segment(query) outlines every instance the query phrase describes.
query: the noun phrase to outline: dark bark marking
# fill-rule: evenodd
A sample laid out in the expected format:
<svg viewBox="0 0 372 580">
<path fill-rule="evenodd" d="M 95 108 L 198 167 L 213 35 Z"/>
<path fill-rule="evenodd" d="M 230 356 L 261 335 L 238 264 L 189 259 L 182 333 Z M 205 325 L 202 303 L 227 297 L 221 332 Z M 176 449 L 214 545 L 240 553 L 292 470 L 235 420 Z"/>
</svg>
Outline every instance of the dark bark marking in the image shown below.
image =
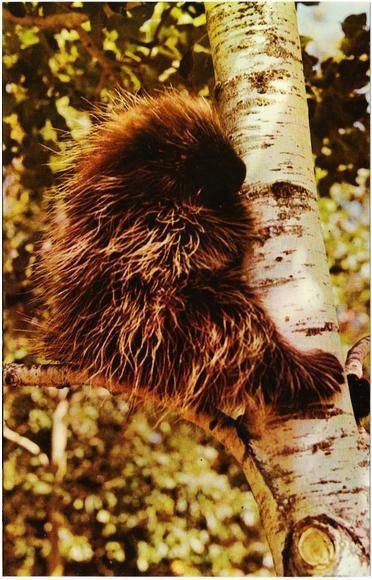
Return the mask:
<svg viewBox="0 0 372 580">
<path fill-rule="evenodd" d="M 329 454 L 331 449 L 332 449 L 335 438 L 336 437 L 330 437 L 328 438 L 323 440 L 317 443 L 312 446 L 312 452 L 313 454 L 320 450 L 324 452 L 325 454 Z"/>
<path fill-rule="evenodd" d="M 303 235 L 303 227 L 300 225 L 285 225 L 275 224 L 260 229 L 259 234 L 259 240 L 262 245 L 269 239 L 277 237 L 281 235 L 292 235 L 301 238 Z"/>
<path fill-rule="evenodd" d="M 338 326 L 335 322 L 328 321 L 323 324 L 323 326 L 319 327 L 315 327 L 307 328 L 306 331 L 306 336 L 312 336 L 321 334 L 324 332 L 337 332 L 338 330 Z"/>
</svg>

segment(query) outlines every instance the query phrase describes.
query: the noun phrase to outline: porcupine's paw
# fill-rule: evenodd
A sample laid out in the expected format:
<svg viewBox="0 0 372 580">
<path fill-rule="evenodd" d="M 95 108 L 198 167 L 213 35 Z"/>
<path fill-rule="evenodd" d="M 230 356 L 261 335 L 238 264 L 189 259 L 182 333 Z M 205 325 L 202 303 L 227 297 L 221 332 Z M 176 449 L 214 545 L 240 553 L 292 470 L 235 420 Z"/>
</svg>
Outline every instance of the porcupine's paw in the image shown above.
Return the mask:
<svg viewBox="0 0 372 580">
<path fill-rule="evenodd" d="M 307 352 L 302 352 L 288 347 L 285 349 L 281 349 L 274 354 L 274 359 L 271 364 L 265 363 L 266 372 L 260 377 L 260 386 L 266 403 L 293 408 L 302 408 L 311 403 L 320 403 L 325 402 L 334 394 L 341 391 L 341 386 L 344 382 L 344 371 L 342 365 L 333 354 L 318 350 Z"/>
<path fill-rule="evenodd" d="M 304 404 L 325 402 L 334 394 L 341 391 L 341 386 L 344 382 L 344 371 L 342 366 L 335 355 L 319 350 L 308 353 L 301 353 L 299 362 L 292 371 L 293 377 L 290 382 L 293 388 L 290 402 L 294 403 L 294 406 L 301 408 Z M 286 398 L 284 395 L 284 402 Z"/>
</svg>

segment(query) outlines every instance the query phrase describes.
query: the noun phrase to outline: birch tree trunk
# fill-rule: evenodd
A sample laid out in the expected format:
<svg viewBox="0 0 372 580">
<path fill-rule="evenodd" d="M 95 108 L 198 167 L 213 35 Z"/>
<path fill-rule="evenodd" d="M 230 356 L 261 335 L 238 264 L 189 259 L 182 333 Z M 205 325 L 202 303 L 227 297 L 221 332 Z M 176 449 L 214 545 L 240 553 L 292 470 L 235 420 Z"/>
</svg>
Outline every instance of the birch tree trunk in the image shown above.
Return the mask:
<svg viewBox="0 0 372 580">
<path fill-rule="evenodd" d="M 318 211 L 301 55 L 294 3 L 262 2 L 206 3 L 208 28 L 216 77 L 216 99 L 229 136 L 247 166 L 246 195 L 259 223 L 260 240 L 256 245 L 253 264 L 251 254 L 246 262 L 250 278 L 263 299 L 267 309 L 284 335 L 298 347 L 306 350 L 314 347 L 333 352 L 341 358 L 340 341 Z M 244 471 L 258 502 L 278 575 L 330 575 L 357 576 L 368 575 L 368 445 L 355 423 L 346 385 L 341 395 L 334 398 L 334 405 L 324 417 L 297 416 L 282 418 L 269 426 L 263 436 L 250 444 L 243 463 Z"/>
</svg>

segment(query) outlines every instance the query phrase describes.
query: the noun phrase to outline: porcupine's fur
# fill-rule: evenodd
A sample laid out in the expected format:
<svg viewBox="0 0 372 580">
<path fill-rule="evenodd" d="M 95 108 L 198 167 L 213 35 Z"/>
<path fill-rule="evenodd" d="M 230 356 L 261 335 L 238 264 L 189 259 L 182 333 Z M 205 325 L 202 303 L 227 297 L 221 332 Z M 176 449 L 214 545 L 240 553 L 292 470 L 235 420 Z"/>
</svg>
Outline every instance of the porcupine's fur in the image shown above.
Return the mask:
<svg viewBox="0 0 372 580">
<path fill-rule="evenodd" d="M 238 193 L 245 176 L 245 166 L 226 139 L 216 114 L 205 100 L 174 92 L 167 92 L 155 98 L 120 98 L 111 112 L 107 113 L 91 134 L 72 151 L 68 173 L 58 195 L 65 208 L 65 221 L 53 223 L 48 232 L 49 249 L 44 249 L 42 256 L 42 284 L 51 309 L 50 326 L 44 338 L 44 356 L 103 374 L 109 379 L 156 392 L 164 403 L 171 398 L 181 406 L 233 408 L 256 396 L 270 403 L 326 398 L 339 389 L 343 370 L 335 356 L 321 351 L 299 352 L 281 336 L 264 310 L 257 295 L 241 275 L 242 257 L 255 233 L 253 222 Z"/>
</svg>

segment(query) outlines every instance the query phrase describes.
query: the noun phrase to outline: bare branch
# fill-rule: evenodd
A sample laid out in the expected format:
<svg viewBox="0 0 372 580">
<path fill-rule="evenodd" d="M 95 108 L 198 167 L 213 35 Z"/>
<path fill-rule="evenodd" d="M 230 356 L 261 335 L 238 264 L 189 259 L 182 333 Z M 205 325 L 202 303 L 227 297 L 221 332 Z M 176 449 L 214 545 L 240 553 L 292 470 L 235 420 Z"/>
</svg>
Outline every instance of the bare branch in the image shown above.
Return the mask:
<svg viewBox="0 0 372 580">
<path fill-rule="evenodd" d="M 116 13 L 112 10 L 109 4 L 109 2 L 104 2 L 102 7 L 103 11 L 105 14 L 107 18 L 109 18 L 113 16 L 115 16 Z"/>
<path fill-rule="evenodd" d="M 30 386 L 43 386 L 59 388 L 64 388 L 68 387 L 72 388 L 86 384 L 88 381 L 88 374 L 83 371 L 79 371 L 67 365 L 55 365 L 51 364 L 41 365 L 32 365 L 16 364 L 12 363 L 4 366 L 4 384 L 11 387 Z M 105 386 L 105 382 L 103 379 L 95 381 L 90 378 L 90 384 L 97 386 Z"/>
<path fill-rule="evenodd" d="M 345 366 L 346 374 L 351 374 L 355 375 L 359 378 L 362 378 L 363 374 L 363 368 L 362 363 L 363 361 L 369 353 L 370 349 L 370 337 L 366 336 L 361 339 L 351 347 L 347 354 Z"/>
<path fill-rule="evenodd" d="M 120 63 L 114 61 L 106 57 L 102 51 L 96 46 L 87 32 L 80 26 L 75 28 L 79 35 L 80 39 L 82 45 L 91 57 L 96 59 L 104 69 L 113 72 L 120 68 Z"/>
<path fill-rule="evenodd" d="M 162 28 L 165 24 L 169 15 L 173 8 L 173 7 L 172 3 L 169 7 L 162 12 L 160 20 L 155 29 L 152 40 L 152 44 L 149 57 L 151 58 L 152 54 L 153 47 L 159 42 L 160 33 Z"/>
<path fill-rule="evenodd" d="M 3 427 L 3 436 L 8 440 L 13 442 L 26 450 L 30 453 L 38 457 L 42 465 L 49 465 L 49 459 L 47 455 L 41 451 L 40 447 L 34 442 L 28 438 L 20 435 L 15 431 L 11 429 L 5 424 Z"/>
<path fill-rule="evenodd" d="M 69 401 L 68 392 L 66 389 L 66 392 L 60 391 L 60 399 L 53 414 L 53 423 L 51 441 L 52 445 L 51 454 L 51 460 L 56 469 L 55 480 L 59 482 L 63 480 L 67 467 L 67 458 L 66 451 L 68 434 L 67 427 L 67 417 L 69 406 Z"/>
<path fill-rule="evenodd" d="M 99 374 L 91 376 L 84 370 L 79 370 L 67 365 L 26 365 L 13 363 L 4 366 L 3 380 L 4 384 L 11 388 L 24 386 L 64 388 L 77 389 L 84 385 L 104 388 L 114 395 L 122 394 L 132 398 L 152 400 L 157 406 L 161 405 L 164 409 L 164 405 L 157 395 L 144 389 L 137 389 L 135 395 L 129 385 L 116 383 Z M 245 432 L 239 420 L 235 420 L 216 409 L 209 413 L 190 408 L 179 408 L 174 406 L 172 410 L 176 411 L 182 418 L 195 424 L 204 430 L 207 434 L 212 435 L 229 450 L 233 453 L 238 462 L 242 461 L 245 455 L 249 450 L 249 433 Z M 167 406 L 172 404 L 167 401 Z"/>
<path fill-rule="evenodd" d="M 57 14 L 45 16 L 27 16 L 19 17 L 12 14 L 8 9 L 4 8 L 3 13 L 4 20 L 26 27 L 32 27 L 34 26 L 40 29 L 72 29 L 76 28 L 89 19 L 85 13 L 69 12 L 62 14 Z"/>
</svg>

